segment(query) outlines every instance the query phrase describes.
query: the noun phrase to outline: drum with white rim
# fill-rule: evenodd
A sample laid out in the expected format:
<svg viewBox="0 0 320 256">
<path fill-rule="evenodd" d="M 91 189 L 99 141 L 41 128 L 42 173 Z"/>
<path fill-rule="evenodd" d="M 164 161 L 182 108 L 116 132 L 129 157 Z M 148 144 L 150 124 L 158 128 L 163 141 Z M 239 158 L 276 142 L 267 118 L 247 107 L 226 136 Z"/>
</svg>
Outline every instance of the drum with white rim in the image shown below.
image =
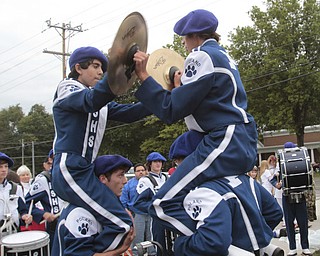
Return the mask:
<svg viewBox="0 0 320 256">
<path fill-rule="evenodd" d="M 282 186 L 284 195 L 288 195 L 292 193 L 297 193 L 312 189 L 312 170 L 310 162 L 310 158 L 306 147 L 297 147 L 293 148 L 287 148 L 283 150 L 278 150 L 279 162 L 282 180 Z"/>
<path fill-rule="evenodd" d="M 50 256 L 50 244 L 49 246 L 50 241 L 49 234 L 43 231 L 26 231 L 24 232 L 20 232 L 6 236 L 1 239 L 1 256 Z"/>
</svg>

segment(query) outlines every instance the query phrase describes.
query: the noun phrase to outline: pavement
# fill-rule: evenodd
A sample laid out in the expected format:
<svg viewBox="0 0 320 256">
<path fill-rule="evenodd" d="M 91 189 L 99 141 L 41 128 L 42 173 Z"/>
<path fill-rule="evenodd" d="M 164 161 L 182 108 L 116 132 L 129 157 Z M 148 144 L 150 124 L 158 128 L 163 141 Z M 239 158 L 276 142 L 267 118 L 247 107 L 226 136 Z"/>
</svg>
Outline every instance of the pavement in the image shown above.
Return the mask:
<svg viewBox="0 0 320 256">
<path fill-rule="evenodd" d="M 308 223 L 312 226 L 309 227 L 309 241 L 310 251 L 313 253 L 320 250 L 320 177 L 319 175 L 315 177 L 316 203 L 316 210 L 317 220 Z M 286 253 L 286 255 L 289 251 L 289 245 L 287 237 L 283 237 L 279 238 L 273 238 L 271 242 L 273 244 L 282 248 Z M 302 251 L 300 243 L 300 233 L 296 234 L 296 240 L 298 255 L 302 255 Z M 278 228 L 282 228 L 282 223 L 280 223 L 278 227 Z"/>
</svg>

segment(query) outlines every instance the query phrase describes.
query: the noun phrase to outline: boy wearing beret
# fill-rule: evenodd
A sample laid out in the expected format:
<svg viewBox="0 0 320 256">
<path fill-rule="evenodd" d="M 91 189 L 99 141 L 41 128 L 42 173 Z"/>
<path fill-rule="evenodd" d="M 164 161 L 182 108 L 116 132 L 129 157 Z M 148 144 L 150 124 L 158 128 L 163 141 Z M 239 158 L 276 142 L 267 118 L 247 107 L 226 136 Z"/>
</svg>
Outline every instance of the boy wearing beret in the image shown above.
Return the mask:
<svg viewBox="0 0 320 256">
<path fill-rule="evenodd" d="M 93 255 L 108 256 L 119 255 L 128 249 L 134 237 L 134 233 L 132 227 L 125 238 L 122 238 L 120 243 L 118 242 L 119 234 L 117 233 L 112 234 L 103 232 L 104 229 L 108 229 L 108 224 L 110 225 L 121 220 L 116 215 L 110 214 L 107 217 L 109 223 L 104 226 L 86 209 L 69 204 L 62 212 L 57 229 L 51 256 L 73 255 L 84 256 Z M 127 181 L 125 174 L 130 168 L 132 164 L 129 160 L 119 155 L 104 155 L 97 158 L 94 163 L 94 172 L 99 181 L 106 189 L 103 196 L 107 198 L 114 198 L 114 204 L 109 208 L 116 208 L 121 206 L 124 209 L 119 199 L 123 188 Z M 114 242 L 118 247 L 113 249 Z"/>
<path fill-rule="evenodd" d="M 13 160 L 3 152 L 0 152 L 0 238 L 13 232 L 19 231 L 20 225 L 30 224 L 33 220 L 32 215 L 28 215 L 28 210 L 25 203 L 23 190 L 21 186 L 15 183 L 7 181 L 7 177 L 9 170 L 13 165 Z"/>
<path fill-rule="evenodd" d="M 194 130 L 205 134 L 194 152 L 187 157 L 177 168 L 173 175 L 161 188 L 155 196 L 151 210 L 153 210 L 151 214 L 167 222 L 167 225 L 172 226 L 183 234 L 190 234 L 190 229 L 183 224 L 183 220 L 178 217 L 175 204 L 180 202 L 184 195 L 204 182 L 212 179 L 226 176 L 243 174 L 252 169 L 256 161 L 257 149 L 257 134 L 255 120 L 247 111 L 247 97 L 235 62 L 219 44 L 219 36 L 216 32 L 218 21 L 214 14 L 206 10 L 199 9 L 191 12 L 177 22 L 174 27 L 174 32 L 183 37 L 182 41 L 189 54 L 185 61 L 183 73 L 175 72 L 175 88 L 171 92 L 164 89 L 149 75 L 146 69 L 148 54 L 138 51 L 134 56 L 136 74 L 142 82 L 135 95 L 145 106 L 164 122 L 169 124 L 184 119 L 189 130 Z"/>
<path fill-rule="evenodd" d="M 71 55 L 69 60 L 70 72 L 67 79 L 60 82 L 55 93 L 53 105 L 53 114 L 56 134 L 53 147 L 55 156 L 52 173 L 53 188 L 60 198 L 70 203 L 87 209 L 95 216 L 102 225 L 109 225 L 105 232 L 119 233 L 119 237 L 110 245 L 110 249 L 114 249 L 130 229 L 132 222 L 127 212 L 117 204 L 118 198 L 105 196 L 106 188 L 97 178 L 94 174 L 94 167 L 93 162 L 97 156 L 106 127 L 107 120 L 112 120 L 129 123 L 136 121 L 150 114 L 140 103 L 134 104 L 119 104 L 111 100 L 116 97 L 109 88 L 108 77 L 106 73 L 108 61 L 104 54 L 94 47 L 82 47 L 75 50 Z M 111 214 L 118 219 L 111 226 L 108 221 Z"/>
<path fill-rule="evenodd" d="M 152 198 L 163 185 L 167 181 L 168 177 L 162 171 L 163 166 L 167 159 L 158 152 L 153 152 L 148 155 L 146 159 L 147 163 L 146 164 L 149 174 L 139 179 L 138 184 L 136 189 L 138 194 L 133 205 L 134 208 L 143 213 L 148 214 L 148 210 L 152 202 Z M 149 251 L 149 255 L 167 255 L 165 244 L 165 235 L 164 228 L 155 220 L 151 218 L 151 229 L 152 239 L 157 242 L 160 243 L 163 248 L 164 252 L 159 251 Z"/>
</svg>

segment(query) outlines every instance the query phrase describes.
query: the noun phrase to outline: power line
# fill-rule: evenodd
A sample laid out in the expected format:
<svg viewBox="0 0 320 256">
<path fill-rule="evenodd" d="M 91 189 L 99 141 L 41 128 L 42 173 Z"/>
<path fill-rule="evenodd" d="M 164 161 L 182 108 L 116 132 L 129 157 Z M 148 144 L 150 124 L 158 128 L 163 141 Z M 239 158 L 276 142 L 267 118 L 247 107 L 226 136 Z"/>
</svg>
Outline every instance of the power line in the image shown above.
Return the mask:
<svg viewBox="0 0 320 256">
<path fill-rule="evenodd" d="M 268 87 L 283 83 L 298 79 L 298 78 L 302 78 L 303 77 L 308 76 L 315 73 L 320 72 L 320 70 L 316 70 L 312 72 L 310 72 L 303 74 L 290 78 L 279 81 L 269 84 L 256 88 L 248 90 L 247 89 L 247 93 L 259 90 L 264 89 Z"/>
<path fill-rule="evenodd" d="M 71 27 L 71 23 L 67 24 L 63 23 L 62 24 L 61 26 L 57 25 L 52 25 L 51 23 L 51 19 L 50 19 L 46 21 L 46 22 L 49 28 L 55 28 L 57 32 L 58 32 L 62 39 L 62 52 L 58 52 L 54 51 L 43 50 L 44 53 L 47 53 L 57 55 L 61 55 L 62 57 L 62 70 L 63 78 L 66 78 L 66 56 L 70 56 L 70 53 L 67 53 L 66 50 L 66 45 L 65 43 L 66 39 L 71 37 L 74 33 L 79 32 L 83 32 L 82 25 L 82 24 L 75 27 Z M 66 36 L 66 31 L 70 32 L 68 36 Z M 61 33 L 57 30 L 60 29 L 61 29 Z"/>
</svg>

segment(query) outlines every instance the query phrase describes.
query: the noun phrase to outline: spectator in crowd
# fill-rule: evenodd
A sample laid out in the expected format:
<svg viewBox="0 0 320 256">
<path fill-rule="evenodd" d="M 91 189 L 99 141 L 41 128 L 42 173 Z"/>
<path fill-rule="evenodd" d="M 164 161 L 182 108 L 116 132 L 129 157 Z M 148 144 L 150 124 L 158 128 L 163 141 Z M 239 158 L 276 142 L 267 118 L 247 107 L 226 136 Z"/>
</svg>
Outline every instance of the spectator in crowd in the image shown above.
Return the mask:
<svg viewBox="0 0 320 256">
<path fill-rule="evenodd" d="M 123 189 L 120 199 L 123 206 L 130 211 L 134 218 L 134 224 L 136 236 L 132 243 L 131 249 L 134 256 L 139 256 L 135 245 L 144 241 L 150 241 L 151 239 L 150 226 L 151 222 L 151 218 L 149 214 L 140 211 L 134 208 L 133 205 L 138 195 L 137 190 L 138 181 L 142 177 L 147 175 L 145 166 L 141 163 L 139 163 L 134 166 L 134 177 L 130 179 Z M 147 249 L 149 255 L 155 254 L 153 246 Z"/>
<path fill-rule="evenodd" d="M 30 188 L 32 179 L 31 180 L 32 176 L 30 169 L 25 165 L 21 165 L 17 170 L 17 173 L 19 177 L 21 185 L 23 186 L 24 196 L 28 193 Z"/>
<path fill-rule="evenodd" d="M 259 173 L 258 168 L 257 166 L 254 166 L 252 170 L 247 173 L 252 179 L 253 177 L 253 179 L 258 181 L 258 171 Z"/>
</svg>

